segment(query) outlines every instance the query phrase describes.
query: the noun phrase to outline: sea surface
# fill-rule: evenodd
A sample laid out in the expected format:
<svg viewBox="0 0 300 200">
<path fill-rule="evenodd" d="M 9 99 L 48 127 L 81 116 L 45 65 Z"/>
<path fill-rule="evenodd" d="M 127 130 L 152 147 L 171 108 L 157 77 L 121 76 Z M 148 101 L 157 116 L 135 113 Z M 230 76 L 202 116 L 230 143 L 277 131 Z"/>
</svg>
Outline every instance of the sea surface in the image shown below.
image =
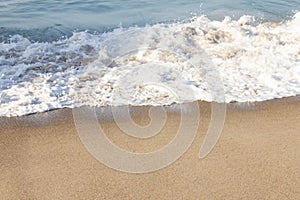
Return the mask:
<svg viewBox="0 0 300 200">
<path fill-rule="evenodd" d="M 163 0 L 144 1 L 130 0 L 125 1 L 119 0 L 106 1 L 100 0 L 61 0 L 0 0 L 0 116 L 19 116 L 66 107 L 121 105 L 167 105 L 196 100 L 223 102 L 254 102 L 299 95 L 300 91 L 300 0 L 192 0 L 188 1 L 180 0 L 169 1 Z"/>
</svg>

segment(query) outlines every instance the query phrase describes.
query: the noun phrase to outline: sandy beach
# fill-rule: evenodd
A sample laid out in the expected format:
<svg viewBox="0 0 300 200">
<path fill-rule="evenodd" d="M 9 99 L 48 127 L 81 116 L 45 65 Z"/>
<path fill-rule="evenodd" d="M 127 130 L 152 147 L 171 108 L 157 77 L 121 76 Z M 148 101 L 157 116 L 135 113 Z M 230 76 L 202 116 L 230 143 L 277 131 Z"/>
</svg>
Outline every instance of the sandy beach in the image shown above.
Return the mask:
<svg viewBox="0 0 300 200">
<path fill-rule="evenodd" d="M 0 1 L 0 200 L 37 200 L 76 199 L 139 200 L 147 199 L 154 200 L 212 200 L 243 199 L 300 200 L 300 4 L 299 0 L 239 1 L 227 0 L 203 1 L 138 1 L 134 0 L 94 1 L 67 0 L 63 1 L 14 0 Z"/>
<path fill-rule="evenodd" d="M 201 113 L 200 125 L 196 137 L 188 151 L 176 162 L 165 168 L 151 173 L 141 174 L 131 174 L 117 171 L 109 168 L 96 160 L 86 149 L 82 143 L 76 131 L 71 110 L 67 109 L 51 111 L 45 114 L 39 114 L 16 118 L 0 118 L 0 199 L 300 199 L 300 102 L 290 98 L 285 99 L 268 101 L 263 103 L 257 103 L 256 107 L 251 107 L 242 109 L 234 105 L 228 106 L 224 129 L 218 142 L 211 153 L 201 161 L 198 157 L 199 149 L 202 143 L 210 121 L 210 103 L 200 103 Z M 159 135 L 147 140 L 138 140 L 123 134 L 113 121 L 101 118 L 100 123 L 109 139 L 120 147 L 131 151 L 144 152 L 152 151 L 167 144 L 176 132 L 177 126 L 180 116 L 175 113 L 169 113 L 166 125 Z M 147 124 L 149 120 L 143 108 L 136 108 L 137 112 L 133 119 L 139 124 Z"/>
</svg>

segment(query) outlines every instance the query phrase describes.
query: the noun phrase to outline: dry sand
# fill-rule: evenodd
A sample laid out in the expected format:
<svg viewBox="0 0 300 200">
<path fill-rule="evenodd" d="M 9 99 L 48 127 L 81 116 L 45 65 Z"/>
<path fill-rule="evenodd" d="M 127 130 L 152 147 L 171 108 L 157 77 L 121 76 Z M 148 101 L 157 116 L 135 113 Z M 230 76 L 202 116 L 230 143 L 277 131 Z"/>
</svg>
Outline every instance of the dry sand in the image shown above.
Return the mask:
<svg viewBox="0 0 300 200">
<path fill-rule="evenodd" d="M 217 144 L 213 150 L 205 159 L 199 160 L 198 154 L 210 121 L 210 105 L 206 103 L 201 103 L 201 119 L 198 133 L 191 147 L 180 159 L 168 167 L 155 172 L 143 174 L 129 174 L 110 169 L 92 157 L 82 144 L 74 126 L 71 110 L 67 109 L 18 118 L 0 118 L 0 126 L 0 199 L 300 199 L 300 103 L 291 99 L 275 100 L 259 104 L 256 109 L 240 109 L 229 107 L 223 132 Z M 169 114 L 167 124 L 160 134 L 148 140 L 142 140 L 134 139 L 122 133 L 112 121 L 101 119 L 101 124 L 107 135 L 114 143 L 125 149 L 140 152 L 149 152 L 165 145 L 175 134 L 180 118 L 178 114 Z M 137 109 L 135 119 L 138 124 L 146 124 L 149 120 L 145 114 L 144 109 Z"/>
</svg>

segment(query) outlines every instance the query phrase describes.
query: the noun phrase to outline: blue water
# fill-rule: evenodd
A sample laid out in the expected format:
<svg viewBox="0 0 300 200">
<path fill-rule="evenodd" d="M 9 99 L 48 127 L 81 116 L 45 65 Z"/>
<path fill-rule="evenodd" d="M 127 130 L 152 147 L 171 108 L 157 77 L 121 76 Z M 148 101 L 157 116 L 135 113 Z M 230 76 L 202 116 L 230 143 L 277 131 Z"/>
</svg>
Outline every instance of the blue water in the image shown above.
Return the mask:
<svg viewBox="0 0 300 200">
<path fill-rule="evenodd" d="M 190 19 L 193 15 L 206 15 L 210 18 L 220 20 L 226 16 L 230 16 L 236 18 L 246 14 L 255 16 L 260 19 L 268 21 L 282 21 L 292 16 L 295 11 L 300 10 L 300 0 L 188 0 L 175 0 L 171 1 L 163 0 L 154 0 L 150 1 L 142 0 L 114 0 L 110 1 L 106 0 L 43 0 L 0 0 L 0 41 L 6 39 L 11 35 L 19 34 L 36 41 L 48 41 L 55 40 L 63 36 L 70 36 L 72 32 L 86 30 L 100 32 L 109 31 L 117 27 L 143 26 L 146 24 L 150 24 L 162 22 L 172 22 Z"/>
<path fill-rule="evenodd" d="M 300 13 L 300 0 L 175 0 L 171 1 L 163 0 L 110 0 L 0 0 L 0 116 L 18 116 L 66 107 L 95 106 L 113 105 L 115 94 L 119 94 L 121 102 L 125 101 L 119 82 L 125 83 L 125 93 L 133 89 L 133 97 L 128 99 L 128 104 L 137 105 L 168 105 L 177 101 L 162 93 L 157 96 L 157 92 L 149 93 L 150 99 L 142 94 L 148 95 L 148 89 L 134 90 L 140 88 L 139 77 L 134 76 L 139 73 L 140 67 L 134 67 L 139 63 L 143 66 L 160 66 L 152 63 L 162 63 L 166 70 L 151 68 L 155 80 L 162 80 L 164 84 L 170 84 L 181 91 L 181 85 L 192 89 L 196 93 L 194 100 L 214 101 L 202 79 L 213 69 L 203 64 L 204 73 L 196 75 L 194 71 L 166 52 L 158 50 L 161 48 L 189 55 L 196 55 L 203 59 L 209 55 L 223 79 L 226 102 L 252 102 L 298 95 L 300 94 L 300 39 L 299 35 Z M 155 50 L 143 53 L 132 51 L 146 46 Z M 183 72 L 172 66 L 184 65 Z M 195 53 L 195 47 L 202 49 L 204 53 Z M 183 93 L 181 102 L 185 102 L 187 94 Z M 118 58 L 129 53 L 133 54 L 129 57 Z M 185 74 L 183 79 L 178 78 L 177 74 Z M 229 16 L 221 23 L 214 20 L 223 20 L 225 16 Z M 119 62 L 112 62 L 117 57 Z M 283 22 L 281 23 L 263 23 L 267 22 Z"/>
</svg>

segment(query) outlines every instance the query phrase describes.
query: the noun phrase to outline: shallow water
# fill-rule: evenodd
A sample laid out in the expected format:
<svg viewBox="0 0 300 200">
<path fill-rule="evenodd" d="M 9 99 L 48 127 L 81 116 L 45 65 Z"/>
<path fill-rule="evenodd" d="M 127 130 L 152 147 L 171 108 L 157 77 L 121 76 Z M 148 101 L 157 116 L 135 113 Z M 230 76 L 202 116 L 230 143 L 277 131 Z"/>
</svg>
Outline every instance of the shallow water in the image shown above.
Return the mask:
<svg viewBox="0 0 300 200">
<path fill-rule="evenodd" d="M 0 66 L 0 116 L 17 116 L 66 107 L 120 105 L 167 105 L 197 100 L 224 102 L 254 102 L 299 95 L 300 90 L 300 23 L 299 0 L 283 1 L 192 1 L 188 2 L 182 1 L 125 1 L 51 1 L 0 1 Z"/>
<path fill-rule="evenodd" d="M 143 26 L 146 24 L 152 24 L 160 22 L 171 22 L 189 19 L 192 15 L 206 15 L 213 20 L 220 20 L 227 16 L 237 19 L 244 15 L 252 15 L 267 21 L 282 21 L 292 16 L 298 10 L 300 10 L 300 0 L 199 0 L 192 0 L 188 1 L 182 0 L 176 0 L 172 1 L 164 0 L 154 0 L 150 1 L 132 0 L 125 1 L 119 0 L 110 1 L 96 0 L 88 0 L 84 1 L 78 0 L 66 0 L 62 1 L 54 0 L 43 1 L 35 0 L 7 0 L 5 1 L 0 1 L 0 37 L 3 40 L 10 35 L 19 34 L 38 41 L 51 41 L 65 35 L 70 36 L 74 30 L 88 30 L 100 32 L 109 31 L 118 27 Z"/>
</svg>

